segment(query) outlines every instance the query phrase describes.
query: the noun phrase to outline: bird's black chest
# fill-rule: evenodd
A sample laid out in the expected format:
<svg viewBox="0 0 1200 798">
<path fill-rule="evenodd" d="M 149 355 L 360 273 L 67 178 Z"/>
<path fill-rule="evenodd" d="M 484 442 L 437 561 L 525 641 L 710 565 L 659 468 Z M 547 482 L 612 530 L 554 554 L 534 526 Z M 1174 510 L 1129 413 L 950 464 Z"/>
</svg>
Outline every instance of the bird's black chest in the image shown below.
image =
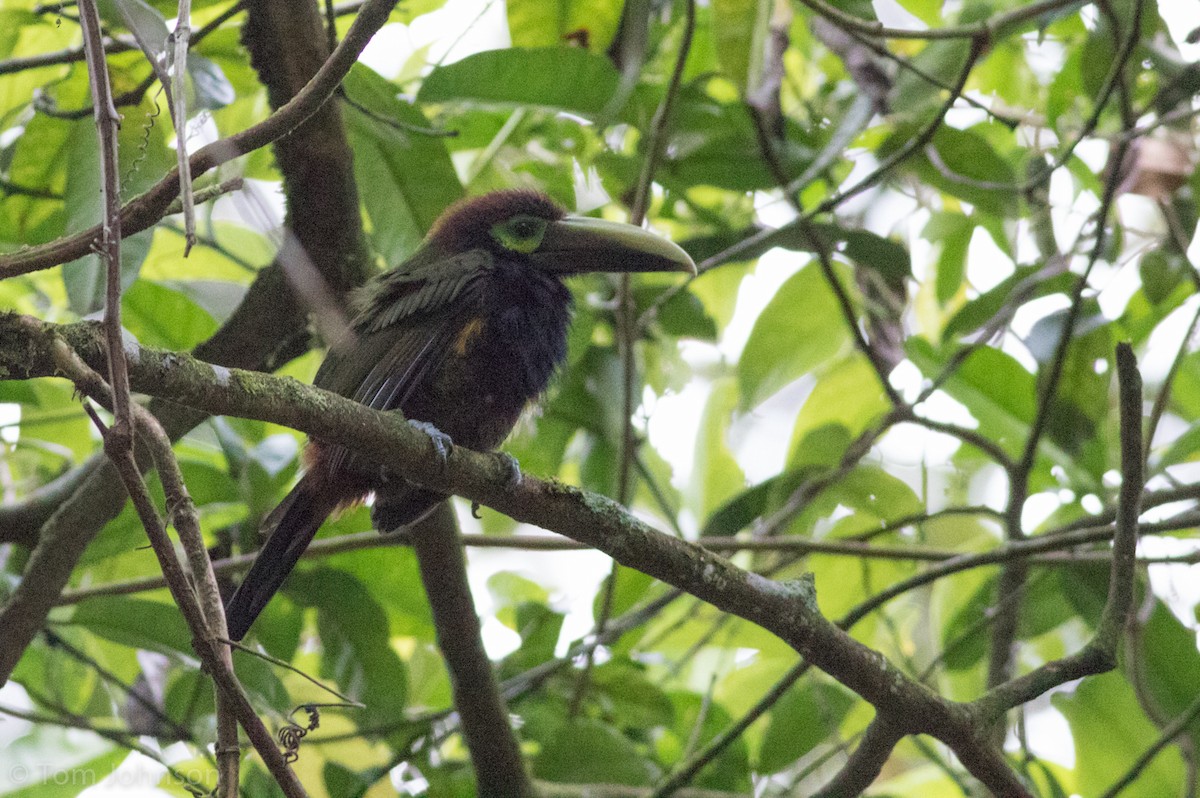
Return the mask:
<svg viewBox="0 0 1200 798">
<path fill-rule="evenodd" d="M 571 311 L 571 294 L 558 279 L 519 265 L 500 264 L 484 277 L 468 306 L 461 309 L 445 360 L 424 389 L 413 394 L 405 410 L 409 418 L 429 421 L 458 443 L 473 448 L 489 449 L 498 446 L 511 430 L 528 402 L 536 398 L 545 388 L 566 354 L 566 340 Z"/>
</svg>

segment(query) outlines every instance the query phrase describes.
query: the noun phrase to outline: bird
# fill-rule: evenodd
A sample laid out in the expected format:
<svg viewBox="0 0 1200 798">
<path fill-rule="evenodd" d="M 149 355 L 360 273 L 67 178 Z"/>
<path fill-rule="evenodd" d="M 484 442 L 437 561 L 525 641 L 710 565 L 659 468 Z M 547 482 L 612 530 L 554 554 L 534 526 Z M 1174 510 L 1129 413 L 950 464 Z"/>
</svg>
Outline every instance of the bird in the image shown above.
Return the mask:
<svg viewBox="0 0 1200 798">
<path fill-rule="evenodd" d="M 573 300 L 563 279 L 575 274 L 678 271 L 696 274 L 694 262 L 680 246 L 638 226 L 570 214 L 546 195 L 533 189 L 507 189 L 464 200 L 446 210 L 410 259 L 368 282 L 353 302 L 355 311 L 344 334 L 330 346 L 313 384 L 378 410 L 399 410 L 411 424 L 428 433 L 443 458 L 452 444 L 489 452 L 500 446 L 528 405 L 542 394 L 565 357 Z M 338 442 L 310 438 L 303 453 L 304 475 L 263 522 L 264 545 L 225 609 L 230 638 L 240 641 L 293 568 L 327 517 L 374 494 L 371 521 L 383 533 L 416 523 L 432 511 L 447 496 L 390 475 Z"/>
</svg>

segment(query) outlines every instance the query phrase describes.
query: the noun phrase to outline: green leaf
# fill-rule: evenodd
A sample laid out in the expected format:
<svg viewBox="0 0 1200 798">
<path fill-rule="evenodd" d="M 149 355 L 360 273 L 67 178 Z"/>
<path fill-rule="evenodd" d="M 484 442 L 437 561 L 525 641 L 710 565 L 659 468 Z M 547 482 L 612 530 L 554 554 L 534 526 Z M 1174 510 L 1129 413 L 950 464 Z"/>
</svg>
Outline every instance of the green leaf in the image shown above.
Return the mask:
<svg viewBox="0 0 1200 798">
<path fill-rule="evenodd" d="M 970 217 L 958 213 L 941 212 L 933 214 L 922 232 L 922 237 L 934 244 L 941 244 L 936 266 L 936 297 L 939 303 L 944 305 L 957 295 L 961 287 L 965 276 L 967 252 L 975 226 Z"/>
<path fill-rule="evenodd" d="M 369 233 L 374 248 L 388 266 L 397 265 L 412 254 L 444 210 L 463 196 L 463 189 L 445 146 L 445 140 L 398 128 L 349 107 L 346 112 L 347 131 L 354 150 L 355 175 L 371 225 Z M 383 119 L 395 119 L 402 126 L 429 128 L 429 122 L 417 108 L 398 99 L 396 87 L 360 63 L 356 64 L 344 82 L 344 88 L 352 99 Z"/>
<path fill-rule="evenodd" d="M 948 322 L 943 332 L 943 340 L 974 331 L 995 320 L 1000 311 L 1010 313 L 1018 306 L 1034 298 L 1069 290 L 1076 277 L 1069 273 L 1049 274 L 1039 265 L 1018 267 L 1013 274 L 976 298 L 966 303 Z"/>
<path fill-rule="evenodd" d="M 1012 452 L 1022 447 L 1035 411 L 1037 396 L 1034 377 L 1012 357 L 996 349 L 984 347 L 976 349 L 946 381 L 943 388 L 949 395 L 965 405 L 978 422 L 978 431 L 990 440 Z M 908 342 L 908 354 L 913 361 L 929 378 L 940 374 L 947 362 L 947 354 L 937 352 L 922 339 L 910 338 Z"/>
<path fill-rule="evenodd" d="M 72 129 L 66 155 L 72 168 L 68 171 L 65 192 L 66 232 L 78 232 L 100 223 L 103 217 L 103 203 L 100 187 L 98 144 L 94 125 L 77 124 Z M 126 200 L 142 192 L 174 164 L 174 156 L 165 145 L 161 135 L 144 134 L 153 125 L 149 105 L 123 108 L 123 122 L 119 131 L 119 153 L 121 165 L 137 164 L 136 170 L 122 166 L 120 177 L 122 199 Z M 62 275 L 73 313 L 84 315 L 100 310 L 105 304 L 106 271 L 100 255 L 90 253 L 63 266 Z M 120 282 L 123 289 L 128 288 L 136 278 L 151 245 L 154 233 L 152 228 L 121 240 Z"/>
<path fill-rule="evenodd" d="M 727 378 L 715 382 L 704 410 L 693 452 L 693 470 L 689 500 L 701 517 L 706 517 L 745 486 L 745 477 L 729 447 L 727 437 L 738 399 L 738 385 L 733 379 Z"/>
<path fill-rule="evenodd" d="M 755 54 L 763 52 L 763 39 L 772 4 L 763 0 L 715 0 L 712 4 L 712 25 L 716 54 L 722 71 L 743 94 L 752 86 L 751 81 L 757 77 L 751 73 L 761 68 L 753 61 Z"/>
<path fill-rule="evenodd" d="M 328 794 L 332 796 L 342 795 L 346 796 L 367 794 L 372 785 L 372 780 L 336 762 L 326 761 L 323 768 L 322 777 Z"/>
<path fill-rule="evenodd" d="M 568 47 L 485 51 L 434 69 L 425 79 L 417 96 L 418 103 L 461 102 L 486 105 L 531 106 L 571 112 L 594 118 L 604 110 L 617 87 L 618 73 L 607 58 L 578 48 Z"/>
<path fill-rule="evenodd" d="M 934 151 L 933 157 L 923 152 L 914 158 L 921 179 L 948 195 L 957 197 L 990 214 L 1006 218 L 1015 217 L 1020 210 L 1019 195 L 1014 189 L 1016 177 L 1012 166 L 996 152 L 989 140 L 975 130 L 962 130 L 944 125 L 939 128 L 930 145 Z M 890 155 L 909 141 L 918 131 L 905 125 L 885 143 L 881 150 L 881 155 Z"/>
<path fill-rule="evenodd" d="M 35 765 L 14 764 L 14 760 L 6 758 L 5 781 L 0 784 L 0 794 L 6 798 L 76 798 L 83 788 L 93 786 L 112 774 L 130 754 L 125 748 L 118 748 L 85 761 L 70 764 L 64 763 L 59 748 L 47 748 L 43 753 L 43 758 Z M 16 788 L 10 791 L 3 784 Z"/>
<path fill-rule="evenodd" d="M 193 95 L 189 99 L 189 110 L 214 110 L 225 107 L 236 100 L 237 96 L 234 88 L 218 63 L 193 52 L 189 52 L 187 59 L 187 70 Z"/>
<path fill-rule="evenodd" d="M 701 536 L 731 536 L 748 527 L 754 519 L 764 514 L 769 506 L 770 500 L 779 489 L 780 477 L 774 477 L 747 489 L 727 502 L 710 516 L 701 532 Z"/>
<path fill-rule="evenodd" d="M 683 290 L 676 293 L 658 308 L 655 318 L 663 332 L 673 336 L 692 338 L 716 342 L 718 335 L 716 322 L 709 314 L 700 298 L 690 290 Z M 656 286 L 637 286 L 634 290 L 635 301 L 640 311 L 661 295 L 662 289 Z"/>
<path fill-rule="evenodd" d="M 1185 257 L 1177 252 L 1168 252 L 1160 249 L 1148 253 L 1140 260 L 1139 273 L 1143 290 L 1151 303 L 1156 305 L 1167 299 L 1187 275 L 1189 267 Z"/>
<path fill-rule="evenodd" d="M 544 603 L 548 601 L 549 595 L 545 588 L 532 580 L 511 571 L 500 571 L 488 578 L 487 585 L 489 594 L 498 608 L 513 608 L 527 602 Z"/>
<path fill-rule="evenodd" d="M 1076 793 L 1083 795 L 1100 795 L 1133 766 L 1135 759 L 1160 735 L 1157 727 L 1148 720 L 1133 691 L 1120 672 L 1085 678 L 1072 693 L 1058 692 L 1052 698 L 1053 705 L 1068 719 L 1075 748 Z M 1154 798 L 1174 794 L 1185 778 L 1182 759 L 1177 747 L 1169 746 L 1148 762 L 1137 779 L 1121 791 L 1122 798 Z"/>
<path fill-rule="evenodd" d="M 109 23 L 118 18 L 133 35 L 147 58 L 155 61 L 164 62 L 167 56 L 166 48 L 170 33 L 163 15 L 157 10 L 142 0 L 101 0 L 98 5 L 101 14 Z"/>
<path fill-rule="evenodd" d="M 911 276 L 911 258 L 906 248 L 898 242 L 863 229 L 850 229 L 840 228 L 833 225 L 815 225 L 814 229 L 840 243 L 844 254 L 862 267 L 876 271 L 892 286 L 903 286 L 905 280 Z"/>
<path fill-rule="evenodd" d="M 818 463 L 834 465 L 840 458 L 845 446 L 891 408 L 884 393 L 875 370 L 863 355 L 855 355 L 832 365 L 820 375 L 813 390 L 806 399 L 797 418 L 793 432 L 788 460 L 789 468 Z M 804 450 L 806 442 L 811 445 L 809 436 L 814 432 L 834 425 L 846 431 L 836 437 L 842 444 L 842 450 L 830 450 L 825 457 L 817 459 Z"/>
<path fill-rule="evenodd" d="M 612 42 L 620 21 L 622 4 L 616 0 L 509 0 L 505 3 L 513 46 L 523 48 L 555 46 L 570 42 L 583 45 L 592 52 L 604 53 Z"/>
<path fill-rule="evenodd" d="M 731 726 L 734 719 L 720 701 L 707 701 L 699 694 L 675 690 L 670 696 L 675 708 L 672 734 L 658 741 L 659 760 L 673 767 L 678 763 L 682 749 L 675 746 L 683 746 L 693 741 L 696 746 L 703 747 Z M 697 787 L 745 793 L 750 793 L 748 746 L 743 736 L 725 746 L 717 756 L 702 769 L 692 783 Z"/>
<path fill-rule="evenodd" d="M 578 717 L 573 720 L 563 723 L 557 734 L 545 743 L 533 763 L 533 773 L 536 778 L 562 783 L 605 783 L 638 786 L 649 786 L 661 775 L 659 769 L 642 754 L 632 742 L 611 726 L 589 718 Z"/>
<path fill-rule="evenodd" d="M 941 103 L 942 88 L 918 75 L 915 71 L 899 70 L 892 93 L 892 107 L 908 119 L 915 119 Z M 954 76 L 961 72 L 970 48 L 968 42 L 960 40 L 930 41 L 911 61 L 912 65 L 925 74 L 937 75 L 944 81 L 952 81 Z"/>
<path fill-rule="evenodd" d="M 122 295 L 122 323 L 142 345 L 178 350 L 187 350 L 210 337 L 217 329 L 216 322 L 208 313 L 183 293 L 166 286 L 145 280 L 137 280 Z"/>
<path fill-rule="evenodd" d="M 505 658 L 502 674 L 505 677 L 517 675 L 553 659 L 562 628 L 564 615 L 553 611 L 543 604 L 532 602 L 525 602 L 518 605 L 513 613 L 513 626 L 521 637 L 521 644 L 518 649 Z"/>
<path fill-rule="evenodd" d="M 757 319 L 738 363 L 737 369 L 742 396 L 741 409 L 753 408 L 785 386 L 833 357 L 849 343 L 850 335 L 841 317 L 837 301 L 816 264 L 808 264 L 783 284 Z"/>
<path fill-rule="evenodd" d="M 284 588 L 294 602 L 317 608 L 318 628 L 322 644 L 321 671 L 324 676 L 334 679 L 341 689 L 367 706 L 353 717 L 364 726 L 393 721 L 405 710 L 408 675 L 403 662 L 391 647 L 388 621 L 384 610 L 359 581 L 349 574 L 327 567 L 294 572 Z"/>
<path fill-rule="evenodd" d="M 595 666 L 592 673 L 592 682 L 602 699 L 606 710 L 615 714 L 626 728 L 650 730 L 671 725 L 675 713 L 671 700 L 648 671 L 647 667 L 625 657 L 619 657 Z"/>
<path fill-rule="evenodd" d="M 991 624 L 980 621 L 989 617 L 996 599 L 994 579 L 988 579 L 956 610 L 941 630 L 945 666 L 951 670 L 965 670 L 978 664 L 986 654 L 991 633 Z M 1022 611 L 1019 619 L 1018 638 L 1028 640 L 1051 631 L 1076 616 L 1074 608 L 1062 592 L 1070 586 L 1056 574 L 1037 569 L 1031 573 L 1021 600 Z"/>
<path fill-rule="evenodd" d="M 77 604 L 70 621 L 106 639 L 131 646 L 166 653 L 181 652 L 192 655 L 191 634 L 177 608 L 172 604 L 127 597 L 96 597 Z"/>
<path fill-rule="evenodd" d="M 1127 638 L 1131 647 L 1126 653 L 1127 669 L 1145 691 L 1150 704 L 1165 717 L 1176 718 L 1187 712 L 1200 693 L 1200 653 L 1196 649 L 1194 632 L 1182 623 L 1164 602 L 1155 599 L 1149 612 L 1141 612 L 1136 622 L 1138 632 Z M 1193 745 L 1200 741 L 1200 733 L 1193 724 L 1183 733 L 1190 736 Z"/>
<path fill-rule="evenodd" d="M 763 773 L 776 773 L 789 766 L 824 741 L 831 738 L 854 701 L 842 688 L 823 682 L 790 688 L 769 712 L 769 722 L 758 753 L 757 769 Z"/>
</svg>

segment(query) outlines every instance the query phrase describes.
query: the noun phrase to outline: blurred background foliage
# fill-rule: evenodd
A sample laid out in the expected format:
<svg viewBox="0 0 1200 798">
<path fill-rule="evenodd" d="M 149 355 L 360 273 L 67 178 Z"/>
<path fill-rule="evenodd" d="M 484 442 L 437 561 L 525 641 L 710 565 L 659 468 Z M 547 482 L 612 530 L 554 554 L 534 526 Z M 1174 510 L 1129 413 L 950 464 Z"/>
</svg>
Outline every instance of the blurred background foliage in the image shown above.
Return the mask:
<svg viewBox="0 0 1200 798">
<path fill-rule="evenodd" d="M 1153 422 L 1139 608 L 1116 672 L 1061 689 L 1012 716 L 1007 749 L 1039 795 L 1101 795 L 1117 784 L 1122 797 L 1195 794 L 1197 779 L 1196 507 L 1200 494 L 1200 355 L 1192 350 L 1197 313 L 1196 94 L 1200 89 L 1196 19 L 1167 1 L 1056 2 L 997 31 L 964 78 L 966 40 L 876 39 L 838 24 L 840 14 L 920 30 L 999 19 L 1021 6 L 1013 0 L 836 2 L 830 11 L 784 0 L 715 0 L 695 4 L 695 29 L 653 184 L 648 223 L 692 252 L 702 274 L 679 291 L 670 277 L 638 276 L 632 293 L 638 321 L 633 509 L 658 527 L 694 539 L 739 537 L 781 547 L 729 554 L 741 565 L 782 580 L 813 572 L 822 611 L 837 620 L 944 558 L 993 550 L 1008 537 L 1099 529 L 1089 546 L 1047 546 L 1017 597 L 1016 670 L 1074 652 L 1093 629 L 1107 586 L 1105 531 L 1119 485 L 1113 346 L 1128 339 L 1141 355 Z M 622 568 L 605 612 L 606 559 L 592 553 L 535 551 L 511 546 L 469 551 L 485 632 L 534 774 L 542 782 L 652 787 L 696 754 L 710 757 L 689 783 L 724 795 L 805 795 L 829 777 L 872 715 L 856 696 L 818 673 L 794 679 L 795 653 L 761 630 Z M 655 117 L 685 38 L 685 4 L 668 0 L 416 0 L 405 2 L 344 83 L 343 112 L 370 246 L 380 268 L 403 260 L 452 201 L 503 186 L 537 186 L 570 208 L 622 219 L 647 158 Z M 328 554 L 304 561 L 248 642 L 364 702 L 364 710 L 324 709 L 295 766 L 314 795 L 471 795 L 471 777 L 412 552 L 390 546 Z M 127 762 L 123 768 L 172 795 L 188 795 L 180 773 L 211 787 L 212 702 L 182 622 L 164 588 L 70 600 L 58 609 L 2 694 L 0 795 L 56 796 L 80 793 L 61 773 L 110 773 L 135 743 L 176 770 Z M 52 57 L 81 42 L 72 4 L 0 3 L 0 248 L 10 252 L 89 227 L 101 214 L 85 65 Z M 124 325 L 144 345 L 187 351 L 215 333 L 280 246 L 281 179 L 268 148 L 225 165 L 204 182 L 242 175 L 246 188 L 200 209 L 200 244 L 184 259 L 182 228 L 174 217 L 124 241 Z M 574 284 L 578 305 L 568 364 L 541 406 L 506 445 L 528 472 L 616 496 L 624 425 L 614 281 L 593 276 Z M 907 591 L 853 623 L 852 634 L 952 699 L 974 698 L 987 686 L 998 568 L 961 570 Z M 263 423 L 216 417 L 175 446 L 216 558 L 252 549 L 258 524 L 296 477 L 302 435 Z M 99 441 L 66 381 L 0 382 L 0 492 L 12 506 L 98 449 Z M 102 6 L 113 45 L 108 64 L 121 105 L 121 186 L 131 199 L 175 164 L 170 117 L 145 57 L 130 41 L 127 19 L 172 19 L 174 3 L 114 0 Z M 246 129 L 270 110 L 227 0 L 195 0 L 188 78 L 195 145 Z M 93 316 L 103 305 L 103 270 L 94 257 L 0 282 L 0 306 L 60 323 Z M 93 543 L 72 579 L 75 589 L 138 582 L 158 570 L 128 507 Z M 957 796 L 974 789 L 945 751 L 911 739 L 900 745 L 874 789 L 878 795 Z M 272 726 L 326 694 L 292 671 L 238 652 L 237 672 Z M 585 683 L 579 646 L 601 614 L 625 631 L 602 646 Z M 501 538 L 531 532 L 486 509 L 478 522 L 462 509 L 465 530 Z M 28 549 L 0 544 L 0 596 L 17 584 Z M 1012 482 L 1035 425 L 1045 423 L 1014 511 Z M 325 526 L 322 539 L 369 530 L 365 508 Z M 754 722 L 720 748 L 711 744 L 774 689 Z M 319 347 L 281 370 L 307 382 L 322 357 Z M 270 781 L 249 758 L 245 794 L 270 795 Z M 343 31 L 356 4 L 332 6 Z M 831 544 L 817 554 L 785 547 L 798 542 Z"/>
</svg>

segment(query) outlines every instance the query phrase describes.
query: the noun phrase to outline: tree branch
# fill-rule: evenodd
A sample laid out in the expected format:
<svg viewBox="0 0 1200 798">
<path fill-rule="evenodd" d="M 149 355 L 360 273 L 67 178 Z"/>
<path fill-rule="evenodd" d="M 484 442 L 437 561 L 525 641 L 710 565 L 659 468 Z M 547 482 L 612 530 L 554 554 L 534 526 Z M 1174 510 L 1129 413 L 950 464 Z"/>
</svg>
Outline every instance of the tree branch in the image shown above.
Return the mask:
<svg viewBox="0 0 1200 798">
<path fill-rule="evenodd" d="M 432 515 L 412 530 L 411 539 L 432 614 L 438 643 L 450 674 L 455 706 L 461 719 L 463 733 L 476 775 L 476 788 L 479 795 L 511 796 L 515 798 L 532 798 L 534 793 L 525 769 L 518 740 L 509 721 L 507 708 L 482 641 L 480 622 L 475 610 L 456 518 L 448 503 L 443 502 Z"/>
<path fill-rule="evenodd" d="M 865 791 L 876 779 L 897 743 L 903 738 L 904 733 L 886 721 L 883 716 L 877 715 L 868 726 L 857 747 L 834 778 L 820 790 L 813 794 L 812 798 L 839 798 L 858 795 Z"/>
<path fill-rule="evenodd" d="M 461 495 L 527 523 L 565 534 L 602 550 L 622 564 L 639 570 L 776 634 L 804 657 L 893 719 L 903 718 L 903 733 L 928 733 L 950 746 L 969 769 L 995 791 L 1012 793 L 1016 778 L 974 734 L 977 716 L 970 705 L 948 702 L 819 615 L 812 578 L 780 583 L 741 569 L 720 556 L 653 529 L 610 500 L 563 484 L 526 477 L 514 487 L 507 458 L 456 447 L 444 462 L 428 445 L 428 438 L 393 413 L 378 413 L 353 401 L 291 380 L 255 373 L 218 368 L 177 354 L 142 347 L 130 373 L 135 388 L 172 401 L 187 403 L 206 412 L 237 415 L 281 424 L 354 448 L 366 461 L 381 464 L 408 480 L 439 491 Z M 52 361 L 43 362 L 45 350 L 56 337 L 55 326 L 11 316 L 27 333 L 22 352 L 26 375 L 53 372 Z M 86 324 L 58 329 L 73 338 L 85 360 L 99 358 L 94 334 Z M 6 347 L 0 345 L 0 365 L 8 366 L 3 354 Z"/>
<path fill-rule="evenodd" d="M 336 50 L 300 92 L 266 119 L 242 131 L 202 147 L 189 159 L 194 179 L 229 161 L 274 142 L 292 132 L 311 117 L 329 99 L 373 35 L 385 23 L 396 0 L 371 0 L 365 4 Z M 102 232 L 99 225 L 74 234 L 0 258 L 0 279 L 53 267 L 88 253 Z M 123 235 L 129 235 L 147 229 L 161 219 L 165 210 L 179 193 L 179 170 L 174 169 L 146 192 L 122 206 L 121 213 Z"/>
<path fill-rule="evenodd" d="M 1107 599 L 1093 639 L 1074 655 L 1048 663 L 1028 674 L 995 687 L 973 703 L 984 721 L 992 722 L 1009 710 L 1069 681 L 1109 670 L 1116 666 L 1118 645 L 1132 608 L 1136 568 L 1136 548 L 1139 532 L 1138 518 L 1144 479 L 1144 452 L 1142 442 L 1142 385 L 1132 348 L 1125 342 L 1117 347 L 1121 435 L 1122 479 Z"/>
<path fill-rule="evenodd" d="M 131 448 L 104 446 L 117 469 L 149 538 L 173 597 L 193 635 L 193 647 L 216 682 L 223 704 L 235 713 L 266 766 L 288 798 L 302 798 L 307 795 L 252 706 L 233 671 L 229 649 L 217 640 L 228 635 L 223 630 L 224 611 L 204 545 L 194 507 L 186 491 L 167 436 L 152 415 L 139 405 L 132 408 L 138 416 L 138 428 L 152 451 L 177 529 L 192 562 L 192 582 L 183 570 L 146 486 Z M 50 341 L 56 367 L 69 377 L 81 392 L 109 406 L 113 399 L 111 388 L 59 337 Z M 232 751 L 216 751 L 221 773 L 229 773 L 228 759 L 239 757 L 235 739 Z M 223 784 L 222 795 L 237 794 L 237 785 Z M 106 440 L 113 431 L 102 430 Z"/>
</svg>

